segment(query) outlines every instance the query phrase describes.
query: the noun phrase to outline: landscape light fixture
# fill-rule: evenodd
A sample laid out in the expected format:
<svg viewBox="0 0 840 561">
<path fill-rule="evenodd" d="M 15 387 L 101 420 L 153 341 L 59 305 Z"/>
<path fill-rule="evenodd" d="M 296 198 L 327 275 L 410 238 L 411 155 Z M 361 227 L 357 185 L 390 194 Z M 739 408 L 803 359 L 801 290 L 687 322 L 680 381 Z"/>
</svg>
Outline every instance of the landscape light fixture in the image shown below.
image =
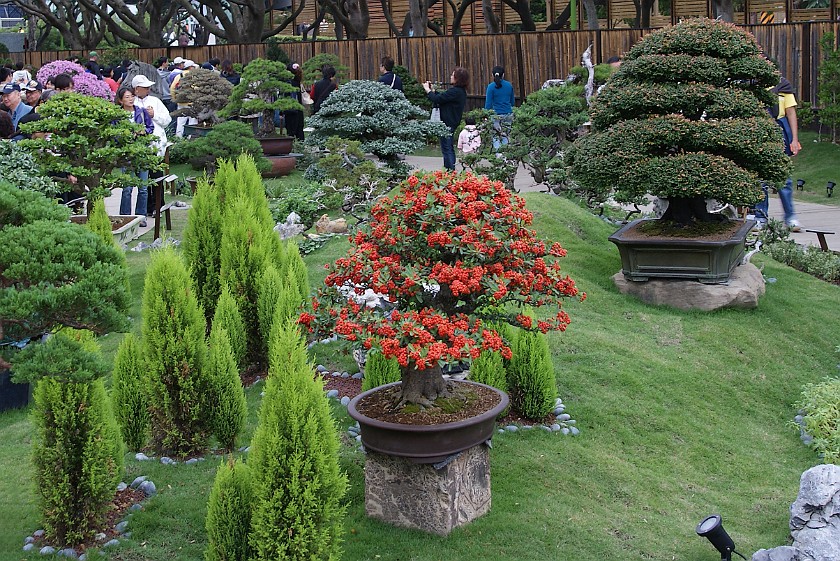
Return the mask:
<svg viewBox="0 0 840 561">
<path fill-rule="evenodd" d="M 834 187 L 835 187 L 836 183 L 832 181 L 828 181 L 826 188 L 828 198 L 832 196 Z"/>
<path fill-rule="evenodd" d="M 801 191 L 805 190 L 804 189 L 805 180 L 801 179 L 798 179 L 796 183 L 796 186 L 797 190 Z"/>
<path fill-rule="evenodd" d="M 714 514 L 703 519 L 696 527 L 696 532 L 699 536 L 707 538 L 711 543 L 721 554 L 721 561 L 731 561 L 733 552 L 746 560 L 746 558 L 735 550 L 735 544 L 723 527 L 720 515 Z"/>
</svg>

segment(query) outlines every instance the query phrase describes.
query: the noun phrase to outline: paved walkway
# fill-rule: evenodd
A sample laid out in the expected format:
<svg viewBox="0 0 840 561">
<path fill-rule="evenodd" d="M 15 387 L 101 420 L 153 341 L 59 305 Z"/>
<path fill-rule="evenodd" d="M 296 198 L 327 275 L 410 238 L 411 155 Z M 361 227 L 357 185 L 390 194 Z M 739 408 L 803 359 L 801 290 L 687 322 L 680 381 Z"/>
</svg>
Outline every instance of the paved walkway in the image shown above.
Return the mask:
<svg viewBox="0 0 840 561">
<path fill-rule="evenodd" d="M 834 206 L 796 201 L 796 208 L 797 214 L 803 230 L 798 233 L 792 233 L 791 237 L 798 243 L 804 245 L 818 245 L 817 235 L 804 231 L 807 229 L 835 232 L 835 234 L 825 236 L 831 250 L 840 251 L 840 206 Z M 536 192 L 545 191 L 544 187 L 536 184 L 526 169 L 521 165 L 514 181 L 515 187 L 521 192 Z M 437 170 L 442 168 L 442 157 L 406 156 L 406 162 L 414 169 Z M 118 214 L 121 194 L 121 189 L 115 189 L 110 197 L 105 199 L 107 211 L 111 214 Z M 783 212 L 780 201 L 777 196 L 771 196 L 769 210 L 771 217 L 783 220 Z M 148 218 L 146 227 L 140 229 L 140 235 L 154 229 L 154 218 Z M 178 199 L 167 194 L 167 202 Z M 133 198 L 136 202 L 136 191 Z"/>
</svg>

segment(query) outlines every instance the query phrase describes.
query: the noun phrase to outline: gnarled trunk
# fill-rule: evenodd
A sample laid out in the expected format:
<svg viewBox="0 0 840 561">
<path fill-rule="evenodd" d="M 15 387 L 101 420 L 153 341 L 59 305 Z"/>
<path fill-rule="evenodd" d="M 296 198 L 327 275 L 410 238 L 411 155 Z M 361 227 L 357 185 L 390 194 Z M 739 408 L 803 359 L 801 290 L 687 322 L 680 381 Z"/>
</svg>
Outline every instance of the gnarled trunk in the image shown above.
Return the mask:
<svg viewBox="0 0 840 561">
<path fill-rule="evenodd" d="M 401 405 L 408 403 L 429 406 L 436 398 L 449 394 L 443 377 L 441 368 L 438 364 L 424 370 L 419 370 L 413 365 L 401 367 L 401 392 L 400 401 Z"/>
</svg>

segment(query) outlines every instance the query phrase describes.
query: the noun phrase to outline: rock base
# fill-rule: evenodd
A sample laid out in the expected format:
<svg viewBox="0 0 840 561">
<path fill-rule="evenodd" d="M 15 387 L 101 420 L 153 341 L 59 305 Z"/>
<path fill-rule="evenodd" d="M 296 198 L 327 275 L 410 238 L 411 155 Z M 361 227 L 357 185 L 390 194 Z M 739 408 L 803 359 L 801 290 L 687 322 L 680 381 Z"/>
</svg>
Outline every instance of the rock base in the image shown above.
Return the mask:
<svg viewBox="0 0 840 561">
<path fill-rule="evenodd" d="M 765 293 L 765 282 L 761 273 L 753 264 L 749 263 L 735 267 L 728 282 L 720 284 L 706 284 L 693 280 L 667 279 L 653 279 L 643 282 L 628 281 L 620 271 L 612 277 L 616 286 L 621 293 L 635 296 L 647 304 L 658 305 L 665 305 L 684 310 L 692 310 L 711 311 L 723 308 L 738 308 L 749 309 L 757 307 L 759 298 Z"/>
<path fill-rule="evenodd" d="M 756 552 L 752 557 L 752 561 L 837 561 L 840 557 L 840 466 L 832 464 L 822 464 L 807 470 L 801 477 L 798 497 L 791 507 L 790 529 L 793 540 L 792 546 L 783 546 L 767 550 L 763 549 Z"/>
<path fill-rule="evenodd" d="M 489 448 L 481 444 L 448 458 L 444 467 L 439 464 L 417 464 L 409 459 L 368 451 L 365 467 L 365 506 L 367 515 L 396 526 L 414 529 L 445 536 L 455 528 L 464 525 L 488 512 L 491 504 Z"/>
</svg>

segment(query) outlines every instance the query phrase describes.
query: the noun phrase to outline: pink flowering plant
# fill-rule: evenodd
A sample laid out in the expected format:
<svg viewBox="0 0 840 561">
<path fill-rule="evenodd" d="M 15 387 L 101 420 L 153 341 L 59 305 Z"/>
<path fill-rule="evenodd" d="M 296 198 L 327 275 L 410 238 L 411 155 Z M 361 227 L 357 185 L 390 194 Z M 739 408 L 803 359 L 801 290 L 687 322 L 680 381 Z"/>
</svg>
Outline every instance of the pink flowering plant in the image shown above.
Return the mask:
<svg viewBox="0 0 840 561">
<path fill-rule="evenodd" d="M 60 74 L 68 74 L 73 78 L 74 84 L 74 91 L 87 95 L 104 99 L 109 101 L 113 101 L 114 97 L 113 93 L 107 84 L 92 74 L 86 72 L 85 68 L 79 64 L 63 60 L 58 60 L 49 63 L 40 68 L 36 75 L 37 80 L 44 84 L 49 80 L 53 79 Z"/>
<path fill-rule="evenodd" d="M 397 196 L 383 198 L 372 208 L 372 218 L 351 237 L 352 246 L 347 255 L 329 266 L 324 286 L 313 300 L 313 313 L 303 313 L 298 321 L 314 332 L 332 332 L 367 349 L 378 349 L 388 358 L 395 357 L 400 363 L 402 382 L 400 403 L 428 405 L 437 397 L 449 394 L 440 367 L 448 363 L 477 358 L 483 350 L 497 351 L 509 359 L 512 350 L 489 322 L 505 322 L 530 331 L 565 330 L 571 320 L 562 307 L 563 299 L 574 297 L 584 298 L 572 279 L 562 273 L 557 259 L 567 254 L 559 243 L 545 243 L 529 227 L 534 216 L 526 209 L 524 200 L 505 189 L 502 183 L 469 174 L 437 173 L 407 178 Z M 393 309 L 388 313 L 347 296 L 348 290 L 362 296 L 369 289 L 384 296 Z M 550 318 L 535 320 L 524 313 L 524 307 L 552 309 Z"/>
</svg>

